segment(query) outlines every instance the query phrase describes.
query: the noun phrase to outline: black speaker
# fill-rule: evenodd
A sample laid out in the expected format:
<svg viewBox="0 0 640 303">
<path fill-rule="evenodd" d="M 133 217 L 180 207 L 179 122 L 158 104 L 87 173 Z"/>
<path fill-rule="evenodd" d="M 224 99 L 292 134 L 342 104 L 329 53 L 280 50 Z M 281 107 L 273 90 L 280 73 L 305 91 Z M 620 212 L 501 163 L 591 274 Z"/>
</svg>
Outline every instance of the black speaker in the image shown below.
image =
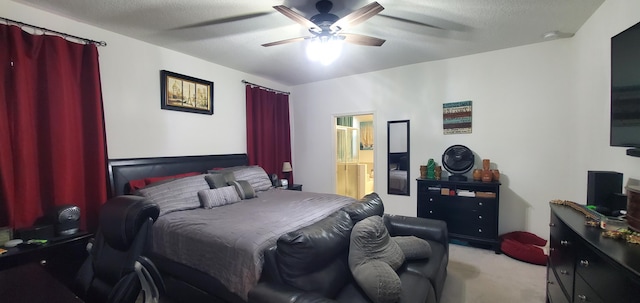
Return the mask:
<svg viewBox="0 0 640 303">
<path fill-rule="evenodd" d="M 587 205 L 603 206 L 611 210 L 619 210 L 620 204 L 618 202 L 619 196 L 622 192 L 623 180 L 623 174 L 618 172 L 608 171 L 588 171 Z"/>
<path fill-rule="evenodd" d="M 74 234 L 79 231 L 79 227 L 80 211 L 79 207 L 72 205 L 63 205 L 55 208 L 51 213 L 51 221 L 55 227 L 55 231 L 57 236 L 66 236 Z"/>
</svg>

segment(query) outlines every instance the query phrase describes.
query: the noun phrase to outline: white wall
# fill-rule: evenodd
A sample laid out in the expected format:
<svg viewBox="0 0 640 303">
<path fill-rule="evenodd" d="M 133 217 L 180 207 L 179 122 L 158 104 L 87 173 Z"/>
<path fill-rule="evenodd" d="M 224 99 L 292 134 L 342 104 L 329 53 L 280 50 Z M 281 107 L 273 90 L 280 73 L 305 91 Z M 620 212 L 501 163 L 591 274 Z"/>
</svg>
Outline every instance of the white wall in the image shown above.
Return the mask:
<svg viewBox="0 0 640 303">
<path fill-rule="evenodd" d="M 640 20 L 640 0 L 611 0 L 605 2 L 574 38 L 546 42 L 459 58 L 419 64 L 298 86 L 292 89 L 293 116 L 301 117 L 293 127 L 296 182 L 304 184 L 306 191 L 331 191 L 334 185 L 333 157 L 334 137 L 331 124 L 332 116 L 360 112 L 375 112 L 376 142 L 386 142 L 386 120 L 411 119 L 411 180 L 419 176 L 419 166 L 432 157 L 439 163 L 443 152 L 449 145 L 460 144 L 468 146 L 481 158 L 491 158 L 493 168 L 501 170 L 500 233 L 524 229 L 544 237 L 548 236 L 549 200 L 564 199 L 586 203 L 587 170 L 613 170 L 623 172 L 626 178 L 640 178 L 640 158 L 627 157 L 623 148 L 610 147 L 608 143 L 609 120 L 609 38 Z M 442 103 L 473 100 L 473 130 L 472 134 L 442 135 Z M 416 215 L 416 181 L 411 182 L 411 197 L 386 195 L 386 178 L 377 173 L 375 189 L 383 198 L 387 212 L 410 215 Z M 386 144 L 377 144 L 375 170 L 380 173 L 386 169 Z"/>
<path fill-rule="evenodd" d="M 335 186 L 333 116 L 375 113 L 375 162 L 377 172 L 386 170 L 386 120 L 411 119 L 411 180 L 419 176 L 418 167 L 432 157 L 438 162 L 445 148 L 454 144 L 466 144 L 481 158 L 489 158 L 502 174 L 500 233 L 524 229 L 545 237 L 548 233 L 548 201 L 556 198 L 585 203 L 587 170 L 613 170 L 623 172 L 626 178 L 640 179 L 640 159 L 626 156 L 623 148 L 608 147 L 609 103 L 609 38 L 640 20 L 640 0 L 607 0 L 573 38 L 542 43 L 448 60 L 419 64 L 289 88 L 268 80 L 246 74 L 10 1 L 0 1 L 0 9 L 5 17 L 93 39 L 106 41 L 109 45 L 99 49 L 109 157 L 118 158 L 233 153 L 246 153 L 245 106 L 243 79 L 291 92 L 293 157 L 296 182 L 304 184 L 305 190 L 332 192 Z M 211 116 L 160 110 L 159 71 L 163 69 L 213 81 L 215 114 Z M 442 103 L 473 100 L 473 133 L 443 136 L 442 131 Z M 382 195 L 388 212 L 411 215 L 416 213 L 416 182 L 411 183 L 411 196 L 386 196 L 386 178 L 377 173 L 375 188 Z"/>
<path fill-rule="evenodd" d="M 3 17 L 87 38 L 106 41 L 108 46 L 98 48 L 99 56 L 109 158 L 121 158 L 235 153 L 246 153 L 245 89 L 241 79 L 286 91 L 288 87 L 177 52 L 159 47 L 23 5 L 8 1 L 0 1 L 0 7 Z M 162 69 L 214 82 L 214 116 L 180 112 L 160 109 L 160 73 Z"/>
</svg>

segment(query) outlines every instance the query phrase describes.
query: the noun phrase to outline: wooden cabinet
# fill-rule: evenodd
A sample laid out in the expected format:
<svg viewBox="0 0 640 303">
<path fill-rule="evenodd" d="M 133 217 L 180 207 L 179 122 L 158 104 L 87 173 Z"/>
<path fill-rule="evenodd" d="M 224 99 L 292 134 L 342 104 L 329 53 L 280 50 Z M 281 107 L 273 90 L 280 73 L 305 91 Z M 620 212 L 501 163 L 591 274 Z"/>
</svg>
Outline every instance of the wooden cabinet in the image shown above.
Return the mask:
<svg viewBox="0 0 640 303">
<path fill-rule="evenodd" d="M 88 242 L 93 234 L 85 232 L 80 232 L 74 235 L 59 237 L 49 241 L 46 245 L 30 248 L 21 248 L 17 247 L 9 248 L 7 253 L 0 255 L 0 271 L 11 268 L 30 263 L 38 263 L 46 269 L 49 273 L 62 282 L 69 286 L 72 282 L 78 270 L 88 255 L 86 248 Z"/>
<path fill-rule="evenodd" d="M 417 213 L 418 217 L 443 220 L 447 223 L 450 238 L 490 246 L 496 253 L 500 252 L 498 233 L 499 207 L 499 191 L 500 183 L 496 182 L 485 183 L 472 181 L 456 181 L 440 180 L 418 179 L 418 190 Z"/>
<path fill-rule="evenodd" d="M 629 244 L 622 240 L 615 240 L 602 237 L 600 228 L 585 226 L 585 219 L 584 215 L 570 207 L 551 204 L 549 260 L 547 274 L 547 302 L 637 302 L 640 297 L 640 245 Z"/>
</svg>

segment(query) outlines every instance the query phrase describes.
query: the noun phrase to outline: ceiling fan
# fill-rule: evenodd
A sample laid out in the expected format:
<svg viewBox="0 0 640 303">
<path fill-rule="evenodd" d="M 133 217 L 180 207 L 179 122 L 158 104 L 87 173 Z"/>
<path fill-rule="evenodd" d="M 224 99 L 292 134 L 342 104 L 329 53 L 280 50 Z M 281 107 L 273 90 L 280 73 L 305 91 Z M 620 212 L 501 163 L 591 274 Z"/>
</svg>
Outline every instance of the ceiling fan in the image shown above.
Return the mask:
<svg viewBox="0 0 640 303">
<path fill-rule="evenodd" d="M 289 8 L 283 5 L 274 6 L 273 8 L 287 17 L 308 29 L 312 36 L 300 37 L 288 39 L 262 44 L 262 46 L 267 47 L 306 40 L 309 39 L 314 39 L 322 41 L 339 40 L 349 43 L 367 46 L 381 46 L 386 40 L 374 37 L 359 34 L 345 33 L 343 31 L 367 20 L 382 11 L 384 7 L 375 1 L 341 18 L 329 12 L 333 6 L 332 2 L 328 0 L 321 0 L 316 3 L 316 8 L 319 13 L 308 19 Z"/>
</svg>

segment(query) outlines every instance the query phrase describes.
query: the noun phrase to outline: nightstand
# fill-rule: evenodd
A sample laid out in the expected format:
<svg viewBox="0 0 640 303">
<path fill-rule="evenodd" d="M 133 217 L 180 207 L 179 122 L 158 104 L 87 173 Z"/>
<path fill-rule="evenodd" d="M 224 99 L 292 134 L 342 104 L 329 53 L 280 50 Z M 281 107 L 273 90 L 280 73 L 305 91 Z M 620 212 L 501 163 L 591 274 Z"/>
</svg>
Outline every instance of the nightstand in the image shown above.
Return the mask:
<svg viewBox="0 0 640 303">
<path fill-rule="evenodd" d="M 302 191 L 302 186 L 304 185 L 300 184 L 292 184 L 288 186 L 287 190 L 289 190 Z"/>
<path fill-rule="evenodd" d="M 59 237 L 52 239 L 46 244 L 39 247 L 27 248 L 18 248 L 20 247 L 6 248 L 9 251 L 0 256 L 0 270 L 4 270 L 10 268 L 29 263 L 38 263 L 44 267 L 47 271 L 64 284 L 69 286 L 75 277 L 77 271 L 89 254 L 86 249 L 87 242 L 94 236 L 90 233 L 81 231 L 73 235 Z"/>
</svg>

